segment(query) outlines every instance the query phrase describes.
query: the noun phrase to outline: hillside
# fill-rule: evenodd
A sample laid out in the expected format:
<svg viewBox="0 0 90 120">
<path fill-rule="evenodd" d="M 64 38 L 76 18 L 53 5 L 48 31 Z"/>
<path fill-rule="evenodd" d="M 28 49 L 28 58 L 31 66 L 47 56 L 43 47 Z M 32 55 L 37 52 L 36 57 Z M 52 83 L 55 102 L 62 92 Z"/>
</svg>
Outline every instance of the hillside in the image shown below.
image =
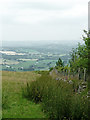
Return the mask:
<svg viewBox="0 0 90 120">
<path fill-rule="evenodd" d="M 79 92 L 81 91 L 77 91 L 81 88 L 78 86 L 84 82 L 81 80 L 74 80 L 74 79 L 71 81 L 63 79 L 58 79 L 56 78 L 60 76 L 54 75 L 56 74 L 52 72 L 52 73 L 51 77 L 48 73 L 48 70 L 47 72 L 43 71 L 39 72 L 32 71 L 34 72 L 19 72 L 3 71 L 2 74 L 2 117 L 5 118 L 48 118 L 49 116 L 50 120 L 53 116 L 55 119 L 55 116 L 58 117 L 58 115 L 63 117 L 69 117 L 73 116 L 74 120 L 82 119 L 83 116 L 85 119 L 86 120 L 88 118 L 87 113 L 88 108 L 87 99 L 87 88 L 81 90 L 83 91 Z M 76 106 L 78 106 L 78 110 L 77 108 Z M 80 88 L 78 90 L 77 89 L 77 88 Z M 59 112 L 58 114 L 56 113 Z M 84 105 L 83 103 L 84 101 Z"/>
<path fill-rule="evenodd" d="M 24 87 L 24 85 L 25 85 L 27 81 L 31 81 L 35 80 L 39 75 L 40 77 L 40 75 L 34 72 L 17 72 L 3 71 L 2 74 L 2 88 L 3 104 L 2 103 L 3 107 L 2 116 L 4 118 L 44 118 L 46 117 L 44 113 L 43 113 L 41 109 L 41 105 L 40 104 L 36 104 L 28 100 L 23 97 L 22 96 L 22 87 Z"/>
</svg>

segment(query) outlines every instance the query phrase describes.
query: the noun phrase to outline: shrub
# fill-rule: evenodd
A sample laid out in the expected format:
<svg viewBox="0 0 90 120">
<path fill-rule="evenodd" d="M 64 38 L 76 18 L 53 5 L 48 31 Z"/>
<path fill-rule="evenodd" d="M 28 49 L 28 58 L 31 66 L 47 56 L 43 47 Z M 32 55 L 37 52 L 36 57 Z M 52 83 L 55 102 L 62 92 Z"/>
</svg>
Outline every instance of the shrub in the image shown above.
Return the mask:
<svg viewBox="0 0 90 120">
<path fill-rule="evenodd" d="M 70 85 L 66 85 L 68 84 L 62 81 L 54 81 L 59 84 L 54 85 L 56 84 L 51 84 L 51 85 L 48 89 L 47 93 L 44 97 L 43 101 L 43 105 L 44 111 L 45 109 L 48 113 L 50 117 L 50 118 L 63 119 L 64 117 L 68 118 L 70 115 L 70 106 L 71 102 L 72 90 L 70 89 Z"/>
<path fill-rule="evenodd" d="M 35 81 L 34 81 L 30 83 L 31 84 L 27 83 L 27 87 L 23 90 L 23 95 L 28 98 L 34 100 L 37 104 L 37 102 L 41 102 L 43 98 L 43 97 L 45 94 L 46 90 L 49 84 L 50 86 L 50 83 L 49 83 L 52 78 L 49 76 L 48 75 L 46 80 L 46 75 L 42 74 L 42 76 Z"/>
<path fill-rule="evenodd" d="M 75 94 L 72 99 L 72 101 L 71 105 L 72 103 L 71 108 L 71 115 L 73 120 L 88 120 L 88 101 L 87 97 L 83 96 L 82 96 L 79 94 Z"/>
<path fill-rule="evenodd" d="M 52 66 L 49 70 L 49 72 L 53 70 L 53 68 Z"/>
<path fill-rule="evenodd" d="M 73 88 L 73 84 L 69 84 L 68 82 L 65 82 L 62 80 L 59 81 L 52 79 L 52 77 L 47 74 L 42 74 L 40 78 L 37 79 L 37 80 L 30 83 L 27 83 L 27 86 L 24 93 L 30 100 L 34 100 L 36 103 L 41 102 L 41 103 L 43 107 L 43 111 L 48 113 L 50 119 L 62 120 L 65 119 L 79 120 L 84 119 L 82 120 L 87 120 L 88 116 L 87 111 L 88 111 L 88 107 L 87 100 L 84 94 L 83 97 L 81 94 L 79 95 L 72 91 L 77 87 L 78 83 L 73 83 L 75 84 L 75 88 Z"/>
</svg>

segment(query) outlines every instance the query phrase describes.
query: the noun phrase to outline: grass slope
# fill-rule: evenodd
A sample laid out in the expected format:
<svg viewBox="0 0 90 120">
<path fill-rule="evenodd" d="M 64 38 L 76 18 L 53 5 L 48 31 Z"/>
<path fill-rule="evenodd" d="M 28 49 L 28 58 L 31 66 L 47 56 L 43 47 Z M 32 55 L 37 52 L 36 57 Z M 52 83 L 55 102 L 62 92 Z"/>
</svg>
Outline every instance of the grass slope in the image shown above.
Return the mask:
<svg viewBox="0 0 90 120">
<path fill-rule="evenodd" d="M 36 79 L 39 75 L 34 72 L 17 72 L 3 71 L 2 74 L 2 88 L 3 104 L 2 117 L 5 118 L 44 118 L 46 117 L 44 113 L 43 113 L 41 109 L 42 109 L 40 104 L 36 104 L 22 97 L 22 90 L 21 88 L 25 85 L 27 81 L 32 81 Z"/>
</svg>

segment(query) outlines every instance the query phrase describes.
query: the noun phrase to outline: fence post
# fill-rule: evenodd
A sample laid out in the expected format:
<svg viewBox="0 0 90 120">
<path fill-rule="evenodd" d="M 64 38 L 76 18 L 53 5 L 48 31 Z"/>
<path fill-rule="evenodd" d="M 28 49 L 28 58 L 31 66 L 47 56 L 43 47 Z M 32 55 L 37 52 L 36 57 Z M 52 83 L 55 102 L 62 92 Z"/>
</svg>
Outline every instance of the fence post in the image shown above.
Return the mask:
<svg viewBox="0 0 90 120">
<path fill-rule="evenodd" d="M 86 68 L 84 68 L 84 81 L 86 81 Z"/>
<path fill-rule="evenodd" d="M 63 73 L 65 77 L 65 70 L 63 70 Z"/>
<path fill-rule="evenodd" d="M 70 69 L 68 69 L 68 80 L 70 77 Z"/>
<path fill-rule="evenodd" d="M 68 70 L 66 68 L 66 77 L 68 74 Z"/>
<path fill-rule="evenodd" d="M 75 72 L 73 68 L 73 78 L 75 76 L 74 72 Z"/>
<path fill-rule="evenodd" d="M 78 79 L 80 80 L 81 79 L 80 72 L 80 67 L 78 70 Z"/>
</svg>

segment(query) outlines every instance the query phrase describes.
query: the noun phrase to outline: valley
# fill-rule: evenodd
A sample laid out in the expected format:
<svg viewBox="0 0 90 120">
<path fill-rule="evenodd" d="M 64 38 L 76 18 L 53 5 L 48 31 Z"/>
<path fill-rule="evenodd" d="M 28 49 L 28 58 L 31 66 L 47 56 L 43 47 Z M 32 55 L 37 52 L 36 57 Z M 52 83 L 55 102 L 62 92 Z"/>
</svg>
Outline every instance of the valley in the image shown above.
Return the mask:
<svg viewBox="0 0 90 120">
<path fill-rule="evenodd" d="M 33 71 L 44 70 L 48 70 L 52 67 L 55 67 L 57 61 L 60 57 L 62 59 L 65 65 L 68 64 L 70 57 L 70 51 L 72 50 L 72 46 L 73 45 L 69 46 L 62 44 L 58 43 L 60 44 L 51 43 L 53 44 L 43 44 L 42 46 L 38 44 L 37 45 L 37 46 L 32 44 L 31 46 L 23 47 L 24 46 L 16 47 L 7 46 L 2 47 L 2 50 L 0 52 L 1 56 L 2 56 L 0 60 L 0 69 L 4 70 L 5 71 Z M 75 48 L 75 45 L 74 46 Z"/>
</svg>

